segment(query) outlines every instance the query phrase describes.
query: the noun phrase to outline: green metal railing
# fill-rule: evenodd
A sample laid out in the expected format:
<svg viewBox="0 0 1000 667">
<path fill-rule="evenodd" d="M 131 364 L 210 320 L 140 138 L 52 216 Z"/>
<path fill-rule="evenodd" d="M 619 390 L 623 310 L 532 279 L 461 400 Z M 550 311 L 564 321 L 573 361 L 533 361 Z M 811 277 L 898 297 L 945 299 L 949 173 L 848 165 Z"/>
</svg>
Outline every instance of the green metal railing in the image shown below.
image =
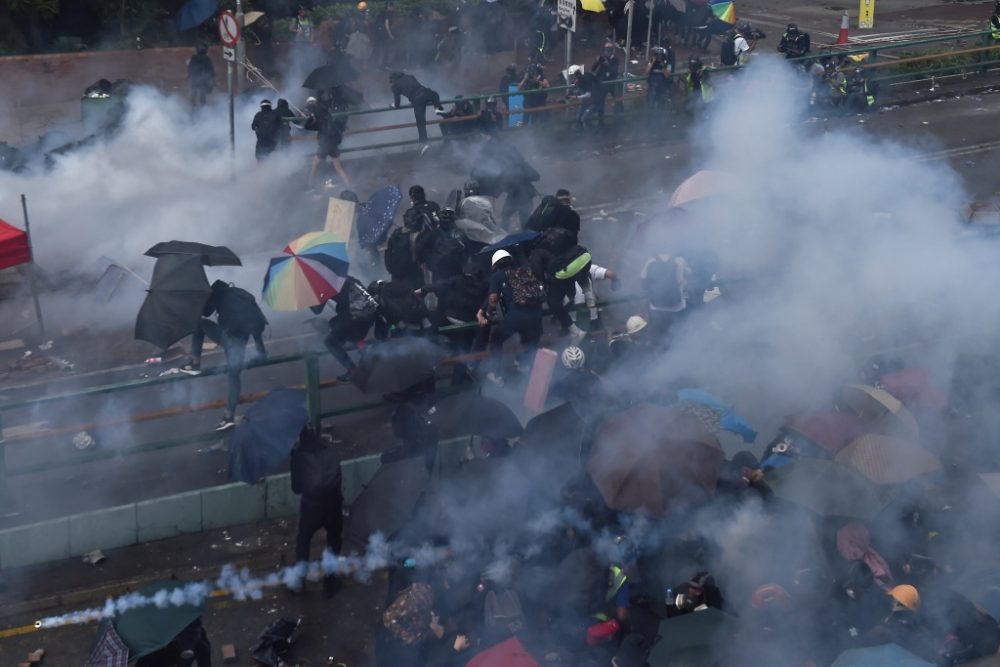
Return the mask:
<svg viewBox="0 0 1000 667">
<path fill-rule="evenodd" d="M 868 44 L 857 46 L 849 45 L 828 45 L 809 55 L 789 60 L 789 62 L 804 64 L 826 56 L 837 57 L 866 56 L 855 66 L 868 70 L 879 71 L 878 76 L 872 77 L 870 82 L 891 84 L 922 80 L 933 77 L 980 72 L 992 67 L 1000 66 L 1000 43 L 993 43 L 990 30 L 955 33 L 906 41 Z M 879 60 L 879 55 L 888 58 L 892 54 L 915 49 L 926 49 L 943 43 L 974 41 L 978 46 L 968 49 L 953 49 L 937 52 L 931 52 L 889 60 Z M 342 154 L 423 145 L 419 140 L 401 140 L 341 148 Z M 969 55 L 978 54 L 977 58 L 968 62 L 940 65 L 894 73 L 892 69 L 918 62 L 946 61 L 958 55 Z M 511 92 L 494 92 L 442 100 L 442 104 L 453 104 L 457 102 L 479 102 L 490 97 L 524 96 L 526 91 Z M 350 117 L 392 112 L 401 109 L 412 109 L 412 104 L 398 107 L 383 107 L 341 112 L 334 115 Z M 622 88 L 627 84 L 644 82 L 644 76 L 631 75 L 608 82 L 606 85 Z M 709 69 L 714 74 L 732 74 L 739 71 L 738 67 L 716 66 Z M 558 85 L 543 90 L 547 93 L 556 93 L 573 89 L 573 85 Z M 669 79 L 676 80 L 687 75 L 688 71 L 679 71 L 669 75 Z M 627 100 L 641 100 L 643 95 L 625 95 L 621 98 Z M 413 124 L 391 126 L 384 129 L 397 129 L 416 126 Z M 451 137 L 430 137 L 428 141 L 442 141 Z M 532 109 L 527 107 L 518 113 L 531 113 Z M 365 133 L 376 131 L 380 128 L 365 128 Z M 572 100 L 564 108 L 573 108 Z"/>
</svg>

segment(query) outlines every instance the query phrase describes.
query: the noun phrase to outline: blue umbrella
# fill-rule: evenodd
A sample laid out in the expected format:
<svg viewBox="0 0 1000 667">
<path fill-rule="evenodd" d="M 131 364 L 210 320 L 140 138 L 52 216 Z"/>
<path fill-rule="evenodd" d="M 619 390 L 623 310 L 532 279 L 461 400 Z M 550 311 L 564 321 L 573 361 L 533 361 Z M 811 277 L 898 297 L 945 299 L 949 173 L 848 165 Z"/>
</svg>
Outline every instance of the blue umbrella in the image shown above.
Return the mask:
<svg viewBox="0 0 1000 667">
<path fill-rule="evenodd" d="M 230 437 L 229 480 L 254 483 L 279 466 L 288 458 L 292 447 L 308 419 L 305 391 L 300 389 L 280 388 L 273 391 L 252 406 Z"/>
<path fill-rule="evenodd" d="M 702 390 L 689 388 L 680 390 L 677 395 L 679 400 L 703 405 L 717 411 L 720 415 L 719 425 L 721 429 L 737 434 L 746 442 L 751 443 L 756 439 L 757 434 L 747 421 L 734 412 L 732 407 L 726 404 L 716 396 Z"/>
<path fill-rule="evenodd" d="M 177 23 L 178 31 L 183 32 L 199 26 L 217 12 L 218 6 L 218 0 L 188 0 L 181 8 L 177 15 Z"/>
<path fill-rule="evenodd" d="M 508 235 L 499 241 L 484 248 L 480 253 L 490 253 L 500 249 L 509 248 L 524 243 L 532 241 L 539 237 L 539 232 L 528 230 L 517 233 Z"/>
<path fill-rule="evenodd" d="M 887 644 L 878 646 L 848 650 L 842 653 L 830 667 L 933 667 L 932 663 L 926 661 L 916 656 L 895 644 Z"/>
<path fill-rule="evenodd" d="M 384 240 L 386 233 L 393 224 L 393 220 L 402 197 L 401 192 L 398 186 L 392 185 L 377 191 L 365 202 L 359 205 L 356 225 L 360 243 L 364 246 L 376 246 Z"/>
</svg>

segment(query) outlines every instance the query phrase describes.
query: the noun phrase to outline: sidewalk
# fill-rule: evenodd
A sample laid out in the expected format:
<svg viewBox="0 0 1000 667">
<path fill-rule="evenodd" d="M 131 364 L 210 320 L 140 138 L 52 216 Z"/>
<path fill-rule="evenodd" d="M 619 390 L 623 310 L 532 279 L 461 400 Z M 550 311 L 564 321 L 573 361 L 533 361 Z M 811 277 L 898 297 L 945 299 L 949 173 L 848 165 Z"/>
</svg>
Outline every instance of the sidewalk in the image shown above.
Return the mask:
<svg viewBox="0 0 1000 667">
<path fill-rule="evenodd" d="M 272 521 L 174 538 L 107 552 L 107 561 L 94 566 L 75 560 L 4 571 L 7 585 L 0 595 L 0 665 L 15 665 L 38 647 L 46 650 L 44 665 L 63 667 L 84 664 L 96 634 L 97 623 L 5 636 L 4 631 L 32 625 L 36 619 L 101 605 L 107 596 L 119 595 L 153 581 L 175 577 L 183 582 L 215 578 L 224 564 L 249 567 L 255 574 L 264 574 L 294 561 L 295 519 Z M 237 664 L 248 664 L 249 646 L 263 628 L 278 617 L 303 618 L 301 641 L 295 645 L 292 656 L 306 666 L 327 665 L 331 656 L 351 667 L 375 665 L 372 656 L 373 632 L 385 592 L 385 577 L 380 574 L 369 585 L 351 579 L 331 601 L 322 597 L 319 584 L 309 584 L 304 594 L 296 596 L 283 589 L 270 590 L 261 601 L 240 602 L 225 597 L 210 600 L 203 618 L 213 646 L 213 660 L 222 665 L 221 645 L 234 644 L 237 649 Z M 322 534 L 314 537 L 313 557 L 319 557 Z"/>
</svg>

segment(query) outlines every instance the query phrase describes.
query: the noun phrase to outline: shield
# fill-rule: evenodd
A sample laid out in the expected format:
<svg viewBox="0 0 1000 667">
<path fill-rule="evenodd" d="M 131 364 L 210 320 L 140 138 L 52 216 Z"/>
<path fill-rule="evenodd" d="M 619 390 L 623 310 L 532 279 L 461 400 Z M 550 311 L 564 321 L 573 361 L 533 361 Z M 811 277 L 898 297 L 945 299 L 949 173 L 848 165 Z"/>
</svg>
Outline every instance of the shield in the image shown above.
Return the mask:
<svg viewBox="0 0 1000 667">
<path fill-rule="evenodd" d="M 669 667 L 675 665 L 702 665 L 709 666 L 721 664 L 720 658 L 713 655 L 713 651 L 730 644 L 736 629 L 735 618 L 716 609 L 710 608 L 702 611 L 686 614 L 663 620 L 660 624 L 657 639 L 650 652 L 648 663 L 650 667 Z"/>
<path fill-rule="evenodd" d="M 488 246 L 480 251 L 482 253 L 491 253 L 501 249 L 505 249 L 533 241 L 541 235 L 537 231 L 527 230 L 517 233 L 508 235 L 499 241 Z"/>
<path fill-rule="evenodd" d="M 242 266 L 241 261 L 237 255 L 227 247 L 221 246 L 213 246 L 196 242 L 178 241 L 177 240 L 158 243 L 145 252 L 146 256 L 157 258 L 167 255 L 199 256 L 205 266 Z"/>
<path fill-rule="evenodd" d="M 436 366 L 445 358 L 446 354 L 443 350 L 424 338 L 401 338 L 367 346 L 363 351 L 351 380 L 364 394 L 386 394 L 404 391 L 420 383 L 434 378 Z"/>
<path fill-rule="evenodd" d="M 995 619 L 1000 617 L 1000 567 L 987 565 L 983 567 L 967 572 L 955 580 L 952 587 L 956 592 L 980 607 Z"/>
<path fill-rule="evenodd" d="M 895 434 L 908 435 L 915 438 L 919 436 L 919 428 L 916 420 L 902 402 L 883 389 L 867 385 L 852 384 L 843 386 L 839 392 L 838 403 L 849 409 L 862 419 L 874 425 L 880 432 L 885 431 Z"/>
<path fill-rule="evenodd" d="M 167 255 L 157 259 L 147 295 L 138 314 L 135 329 L 135 338 L 152 343 L 165 350 L 197 329 L 211 291 L 200 256 L 186 255 Z"/>
<path fill-rule="evenodd" d="M 705 502 L 713 494 L 724 454 L 716 438 L 706 430 L 698 419 L 675 408 L 643 403 L 608 417 L 598 426 L 586 468 L 609 508 L 623 511 L 643 511 L 658 517 L 677 507 Z"/>
<path fill-rule="evenodd" d="M 668 202 L 668 208 L 678 208 L 702 199 L 738 192 L 735 176 L 726 172 L 703 170 L 696 173 L 684 181 L 675 189 Z"/>
<path fill-rule="evenodd" d="M 321 305 L 338 294 L 346 279 L 349 265 L 346 246 L 343 240 L 331 232 L 310 232 L 288 244 L 280 257 L 272 258 L 265 276 L 262 300 L 276 310 L 297 310 Z"/>
<path fill-rule="evenodd" d="M 769 472 L 765 479 L 776 496 L 810 510 L 822 516 L 836 516 L 869 520 L 877 514 L 884 504 L 872 483 L 852 468 L 832 461 L 810 458 L 798 458 L 791 463 Z"/>
<path fill-rule="evenodd" d="M 332 63 L 317 67 L 308 75 L 301 87 L 313 90 L 320 90 L 344 85 L 357 79 L 357 73 L 345 58 L 338 58 Z"/>
<path fill-rule="evenodd" d="M 378 532 L 391 539 L 398 531 L 410 522 L 418 502 L 426 491 L 430 478 L 424 458 L 417 456 L 385 464 L 379 468 L 351 506 L 347 530 L 346 548 L 350 551 L 363 552 L 368 544 L 369 537 L 374 533 Z"/>
<path fill-rule="evenodd" d="M 115 630 L 112 624 L 108 623 L 104 626 L 104 630 L 92 651 L 84 667 L 127 667 L 129 654 L 128 649 Z"/>
<path fill-rule="evenodd" d="M 448 439 L 468 435 L 479 435 L 495 439 L 504 439 L 517 437 L 522 434 L 523 429 L 517 417 L 509 407 L 498 400 L 473 393 L 467 392 L 447 397 L 435 405 L 432 418 L 441 439 Z"/>
<path fill-rule="evenodd" d="M 364 246 L 375 246 L 384 241 L 386 233 L 390 228 L 402 197 L 399 186 L 391 185 L 377 191 L 365 202 L 358 206 L 358 215 L 356 226 L 360 243 Z"/>
<path fill-rule="evenodd" d="M 218 8 L 218 4 L 217 0 L 189 0 L 179 10 L 176 17 L 178 31 L 183 32 L 197 27 L 203 23 L 214 14 Z"/>
<path fill-rule="evenodd" d="M 895 644 L 882 645 L 848 650 L 844 652 L 832 663 L 831 667 L 932 667 L 932 664 L 916 656 Z"/>
<path fill-rule="evenodd" d="M 866 434 L 838 452 L 834 460 L 854 468 L 875 484 L 884 485 L 900 484 L 919 476 L 941 470 L 941 465 L 937 457 L 912 440 L 874 434 Z"/>
<path fill-rule="evenodd" d="M 252 405 L 230 437 L 229 482 L 241 481 L 250 484 L 255 483 L 274 470 L 288 459 L 291 449 L 308 420 L 305 391 L 300 389 L 278 388 Z"/>
<path fill-rule="evenodd" d="M 137 660 L 166 646 L 183 630 L 200 617 L 204 611 L 204 603 L 197 605 L 191 604 L 175 605 L 166 603 L 163 607 L 152 604 L 133 608 L 113 618 L 102 623 L 102 637 L 98 644 L 98 648 L 106 644 L 104 634 L 111 625 L 127 649 L 130 660 Z M 144 596 L 151 597 L 162 591 L 169 592 L 183 585 L 179 582 L 169 581 L 161 581 L 145 587 L 137 591 Z"/>
</svg>

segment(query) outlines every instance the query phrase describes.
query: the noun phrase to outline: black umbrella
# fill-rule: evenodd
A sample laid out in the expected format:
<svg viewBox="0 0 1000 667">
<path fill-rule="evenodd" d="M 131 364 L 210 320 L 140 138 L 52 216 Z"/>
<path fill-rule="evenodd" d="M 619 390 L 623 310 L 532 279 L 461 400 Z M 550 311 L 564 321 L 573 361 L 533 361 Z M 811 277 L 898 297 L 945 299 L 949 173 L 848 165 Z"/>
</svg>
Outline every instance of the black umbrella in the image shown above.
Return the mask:
<svg viewBox="0 0 1000 667">
<path fill-rule="evenodd" d="M 528 230 L 509 235 L 499 241 L 488 246 L 482 249 L 479 253 L 490 253 L 500 249 L 505 249 L 535 240 L 541 235 L 535 231 Z"/>
<path fill-rule="evenodd" d="M 249 484 L 255 483 L 288 459 L 291 449 L 308 419 L 305 391 L 300 389 L 280 388 L 272 391 L 250 408 L 230 438 L 229 482 L 242 481 Z"/>
<path fill-rule="evenodd" d="M 438 430 L 439 439 L 447 439 L 474 434 L 496 439 L 519 437 L 523 430 L 518 418 L 508 406 L 498 400 L 469 392 L 449 396 L 435 404 L 432 420 Z"/>
<path fill-rule="evenodd" d="M 184 255 L 166 255 L 157 259 L 147 295 L 138 314 L 135 329 L 135 338 L 153 343 L 162 349 L 166 349 L 197 329 L 211 291 L 200 256 Z"/>
<path fill-rule="evenodd" d="M 241 261 L 237 255 L 227 247 L 221 246 L 215 246 L 194 242 L 172 240 L 158 243 L 146 251 L 145 255 L 150 257 L 159 258 L 166 255 L 176 255 L 197 256 L 201 258 L 203 264 L 207 266 L 242 266 Z"/>
<path fill-rule="evenodd" d="M 352 376 L 352 382 L 364 393 L 388 394 L 403 391 L 433 378 L 436 367 L 446 355 L 444 351 L 424 338 L 402 338 L 385 342 L 368 345 L 362 354 L 355 372 Z"/>
<path fill-rule="evenodd" d="M 351 65 L 343 59 L 338 59 L 331 63 L 317 67 L 308 75 L 301 87 L 313 90 L 319 90 L 336 87 L 354 81 L 357 77 L 357 73 Z"/>
<path fill-rule="evenodd" d="M 364 552 L 371 534 L 378 532 L 390 538 L 411 520 L 417 504 L 429 484 L 430 479 L 425 460 L 421 455 L 382 465 L 351 505 L 347 533 L 346 547 L 349 551 Z"/>
</svg>

